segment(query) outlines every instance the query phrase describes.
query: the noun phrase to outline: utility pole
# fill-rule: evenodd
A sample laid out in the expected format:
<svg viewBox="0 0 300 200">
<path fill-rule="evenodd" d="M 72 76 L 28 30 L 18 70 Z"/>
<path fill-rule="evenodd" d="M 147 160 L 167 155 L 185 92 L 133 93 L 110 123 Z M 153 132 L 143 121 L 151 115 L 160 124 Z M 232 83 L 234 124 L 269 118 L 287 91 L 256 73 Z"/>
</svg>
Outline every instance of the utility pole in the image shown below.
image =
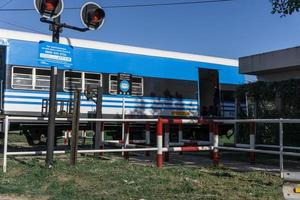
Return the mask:
<svg viewBox="0 0 300 200">
<path fill-rule="evenodd" d="M 55 137 L 55 121 L 57 110 L 56 100 L 57 88 L 57 67 L 53 66 L 51 66 L 50 86 L 49 107 L 48 125 L 47 140 L 47 146 L 46 163 L 46 167 L 48 168 L 52 168 L 53 164 L 53 157 Z M 55 43 L 59 43 L 60 31 L 61 28 L 57 25 L 54 25 L 56 24 L 60 24 L 60 16 L 56 17 L 58 18 L 54 18 L 54 24 L 51 24 L 50 27 L 52 30 L 52 42 Z"/>
</svg>

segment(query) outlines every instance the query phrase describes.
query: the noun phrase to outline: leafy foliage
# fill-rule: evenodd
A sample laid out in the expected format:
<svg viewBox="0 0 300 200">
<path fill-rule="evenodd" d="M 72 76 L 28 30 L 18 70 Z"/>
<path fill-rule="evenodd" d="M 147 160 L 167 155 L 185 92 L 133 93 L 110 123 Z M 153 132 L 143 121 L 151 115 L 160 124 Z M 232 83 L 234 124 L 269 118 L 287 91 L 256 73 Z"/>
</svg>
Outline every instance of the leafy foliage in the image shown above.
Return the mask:
<svg viewBox="0 0 300 200">
<path fill-rule="evenodd" d="M 270 0 L 270 1 L 272 4 L 272 14 L 278 13 L 279 14 L 282 16 L 290 15 L 295 12 L 298 12 L 300 8 L 300 0 Z"/>
<path fill-rule="evenodd" d="M 277 82 L 257 82 L 249 84 L 244 85 L 239 88 L 237 94 L 240 99 L 244 98 L 247 93 L 248 100 L 248 106 L 249 110 L 247 115 L 239 116 L 242 118 L 253 118 L 255 115 L 250 114 L 256 112 L 256 117 L 259 118 L 300 118 L 300 80 L 289 80 Z M 257 138 L 259 139 L 258 143 L 269 144 L 278 144 L 278 125 L 272 124 L 262 124 L 257 126 Z M 285 139 L 285 144 L 290 145 L 298 146 L 300 142 L 300 125 L 284 125 Z M 248 134 L 241 135 L 241 140 L 245 142 L 249 138 Z M 240 127 L 246 133 L 247 128 Z M 256 104 L 256 111 L 254 111 L 254 107 L 253 104 Z"/>
</svg>

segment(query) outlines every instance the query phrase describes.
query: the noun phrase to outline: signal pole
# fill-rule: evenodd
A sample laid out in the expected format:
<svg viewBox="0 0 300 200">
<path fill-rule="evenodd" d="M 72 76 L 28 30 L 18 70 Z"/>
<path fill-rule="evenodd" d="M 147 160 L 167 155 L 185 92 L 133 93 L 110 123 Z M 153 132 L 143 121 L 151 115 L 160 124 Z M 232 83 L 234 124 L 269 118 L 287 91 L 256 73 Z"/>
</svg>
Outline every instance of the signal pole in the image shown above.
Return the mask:
<svg viewBox="0 0 300 200">
<path fill-rule="evenodd" d="M 89 2 L 84 4 L 81 9 L 80 16 L 85 28 L 81 28 L 74 26 L 69 25 L 65 23 L 61 23 L 60 16 L 64 8 L 63 0 L 34 0 L 34 4 L 36 11 L 43 17 L 39 20 L 44 23 L 50 24 L 50 29 L 52 32 L 52 43 L 59 43 L 60 35 L 63 28 L 66 28 L 82 32 L 85 32 L 89 30 L 97 30 L 103 25 L 105 17 L 105 12 L 98 4 L 93 2 Z M 58 63 L 49 61 L 52 63 L 51 70 L 50 82 L 49 103 L 48 127 L 47 134 L 47 144 L 46 163 L 46 167 L 50 169 L 53 167 L 54 141 L 55 143 L 55 121 L 57 110 L 56 100 L 57 88 L 57 73 L 59 65 L 57 66 L 52 66 Z M 77 135 L 77 133 L 72 133 L 73 135 Z"/>
<path fill-rule="evenodd" d="M 57 89 L 57 67 L 53 66 L 51 66 L 50 86 L 49 107 L 48 123 L 47 140 L 47 146 L 46 163 L 46 167 L 48 168 L 52 168 L 53 164 L 53 154 L 54 150 L 55 134 L 55 121 L 57 109 L 56 101 Z M 57 43 L 59 43 L 60 31 L 61 30 L 60 26 L 54 25 L 56 24 L 60 24 L 60 15 L 53 20 L 55 24 L 50 25 L 50 27 L 52 31 L 52 42 Z"/>
</svg>

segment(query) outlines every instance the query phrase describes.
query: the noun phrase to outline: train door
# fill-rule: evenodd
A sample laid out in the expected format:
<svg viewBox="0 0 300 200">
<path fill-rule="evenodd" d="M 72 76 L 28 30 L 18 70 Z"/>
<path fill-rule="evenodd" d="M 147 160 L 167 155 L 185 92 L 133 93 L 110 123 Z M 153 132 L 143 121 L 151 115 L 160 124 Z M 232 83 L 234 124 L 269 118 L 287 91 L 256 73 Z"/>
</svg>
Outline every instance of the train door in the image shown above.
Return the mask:
<svg viewBox="0 0 300 200">
<path fill-rule="evenodd" d="M 200 116 L 206 117 L 211 116 L 219 116 L 220 114 L 220 104 L 219 83 L 219 74 L 218 70 L 211 69 L 199 68 L 198 71 L 198 75 L 199 79 L 198 83 L 199 93 L 199 110 Z"/>
</svg>

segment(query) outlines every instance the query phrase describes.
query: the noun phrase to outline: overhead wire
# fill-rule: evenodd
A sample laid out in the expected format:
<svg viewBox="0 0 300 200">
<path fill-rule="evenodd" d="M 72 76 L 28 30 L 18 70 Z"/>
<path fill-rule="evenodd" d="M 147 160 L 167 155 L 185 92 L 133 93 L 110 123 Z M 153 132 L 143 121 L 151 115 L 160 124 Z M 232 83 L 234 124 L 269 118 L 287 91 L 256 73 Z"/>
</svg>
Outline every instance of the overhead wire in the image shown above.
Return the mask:
<svg viewBox="0 0 300 200">
<path fill-rule="evenodd" d="M 215 3 L 230 2 L 235 0 L 202 0 L 200 1 L 193 1 L 173 2 L 161 3 L 141 4 L 121 5 L 103 6 L 104 10 L 105 9 L 126 8 L 130 8 L 147 7 L 169 6 L 189 5 L 196 4 L 202 4 Z M 0 7 L 0 12 L 9 12 L 28 11 L 32 11 L 36 9 L 32 8 L 3 8 L 13 1 L 14 0 L 10 0 L 4 4 Z M 2 18 L 4 17 L 0 17 L 0 22 L 4 23 L 21 28 L 25 30 L 27 30 L 38 33 L 44 34 L 46 34 L 33 28 L 29 26 L 21 25 L 11 22 L 8 20 Z M 64 9 L 67 10 L 78 10 L 82 8 L 78 7 L 68 7 Z"/>
<path fill-rule="evenodd" d="M 5 7 L 13 1 L 14 0 L 8 0 L 7 2 L 0 6 L 0 8 L 4 8 Z"/>
<path fill-rule="evenodd" d="M 6 19 L 2 19 L 4 18 L 2 16 L 0 19 L 0 22 L 16 27 L 21 28 L 21 29 L 37 33 L 44 34 L 45 34 L 45 33 L 35 29 L 29 26 L 25 25 L 21 25 L 10 21 Z"/>
<path fill-rule="evenodd" d="M 193 1 L 175 2 L 159 3 L 143 4 L 139 4 L 121 5 L 104 6 L 102 7 L 106 9 L 123 8 L 130 8 L 145 7 L 149 7 L 168 6 L 189 5 L 198 4 L 202 4 L 215 3 L 230 2 L 235 0 L 202 0 L 200 1 Z M 33 8 L 8 8 L 4 9 L 0 9 L 0 12 L 4 12 L 21 11 L 29 11 L 36 10 Z M 66 7 L 65 10 L 77 10 L 82 9 L 79 7 Z"/>
</svg>

